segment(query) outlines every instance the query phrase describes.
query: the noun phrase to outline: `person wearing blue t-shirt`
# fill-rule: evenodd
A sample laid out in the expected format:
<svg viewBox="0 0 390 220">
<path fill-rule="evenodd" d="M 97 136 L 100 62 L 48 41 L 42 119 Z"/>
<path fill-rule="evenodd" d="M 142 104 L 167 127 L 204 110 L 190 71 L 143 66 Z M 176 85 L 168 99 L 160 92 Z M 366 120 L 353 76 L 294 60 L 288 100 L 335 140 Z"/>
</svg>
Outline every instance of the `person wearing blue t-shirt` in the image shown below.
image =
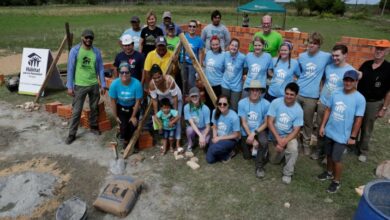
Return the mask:
<svg viewBox="0 0 390 220">
<path fill-rule="evenodd" d="M 221 87 L 224 70 L 224 54 L 220 45 L 220 40 L 217 35 L 210 38 L 210 44 L 211 50 L 208 50 L 205 56 L 204 63 L 203 61 L 204 70 L 205 74 L 211 86 L 217 98 L 221 95 Z M 208 94 L 206 94 L 206 104 L 210 109 L 214 109 L 215 108 L 214 104 L 210 98 Z"/>
<path fill-rule="evenodd" d="M 254 52 L 251 52 L 246 55 L 245 60 L 244 67 L 245 65 L 245 71 L 243 71 L 248 73 L 242 77 L 245 79 L 243 87 L 244 89 L 242 96 L 247 98 L 248 94 L 244 88 L 247 88 L 252 80 L 259 80 L 261 85 L 266 85 L 266 80 L 268 75 L 272 68 L 272 58 L 270 54 L 266 52 L 263 52 L 263 49 L 265 42 L 263 39 L 256 35 L 253 41 L 254 48 Z"/>
<path fill-rule="evenodd" d="M 265 90 L 265 86 L 261 85 L 260 80 L 252 80 L 248 87 L 244 89 L 248 90 L 249 96 L 241 100 L 238 105 L 238 114 L 240 118 L 242 126 L 241 131 L 242 138 L 241 139 L 241 145 L 244 159 L 249 159 L 253 156 L 256 156 L 256 176 L 260 178 L 264 177 L 264 166 L 267 161 L 268 151 L 268 133 L 266 132 L 267 124 L 266 116 L 270 103 L 266 100 L 260 97 Z M 252 148 L 252 153 L 250 152 L 250 148 Z"/>
<path fill-rule="evenodd" d="M 192 61 L 188 53 L 185 53 L 182 62 L 181 74 L 182 78 L 183 91 L 185 95 L 188 95 L 189 89 L 195 86 L 196 78 L 196 71 L 192 63 Z M 194 19 L 189 22 L 188 29 L 188 33 L 185 34 L 185 36 L 194 53 L 196 58 L 201 62 L 203 61 L 204 57 L 204 44 L 201 38 L 197 35 L 196 36 L 197 23 Z"/>
<path fill-rule="evenodd" d="M 227 96 L 222 95 L 217 98 L 217 108 L 213 111 L 212 118 L 212 141 L 208 149 L 206 156 L 206 161 L 210 164 L 220 161 L 225 162 L 229 161 L 234 154 L 234 150 L 237 140 L 240 136 L 240 121 L 238 115 L 234 111 L 229 109 L 229 105 Z"/>
<path fill-rule="evenodd" d="M 188 142 L 187 151 L 191 152 L 193 147 L 193 140 L 197 135 L 199 138 L 199 144 L 200 148 L 205 148 L 209 141 L 210 135 L 209 137 L 210 127 L 210 110 L 205 104 L 201 103 L 199 90 L 196 86 L 190 89 L 189 95 L 190 97 L 190 102 L 184 106 L 184 117 L 188 124 L 186 129 L 186 133 Z"/>
<path fill-rule="evenodd" d="M 300 88 L 300 93 L 297 100 L 303 108 L 304 114 L 303 141 L 302 140 L 303 151 L 305 155 L 310 155 L 310 142 L 314 124 L 313 121 L 314 115 L 318 100 L 320 92 L 320 84 L 323 77 L 325 71 L 325 67 L 332 62 L 330 53 L 325 52 L 321 51 L 320 48 L 323 42 L 323 38 L 321 34 L 314 32 L 309 36 L 307 50 L 306 52 L 300 54 L 298 60 L 301 70 L 300 74 L 297 81 L 296 81 Z"/>
<path fill-rule="evenodd" d="M 124 31 L 121 36 L 119 40 L 119 43 L 121 43 L 121 38 L 125 35 L 130 35 L 132 38 L 133 43 L 134 41 L 134 50 L 140 52 L 139 46 L 141 35 L 141 33 L 140 20 L 138 16 L 132 16 L 131 20 L 130 20 L 132 28 L 130 28 Z"/>
<path fill-rule="evenodd" d="M 300 70 L 299 65 L 296 59 L 291 59 L 291 54 L 293 47 L 292 43 L 288 41 L 284 41 L 279 50 L 279 54 L 278 58 L 273 58 L 273 71 L 271 71 L 272 78 L 267 92 L 264 97 L 266 99 L 270 102 L 277 98 L 284 96 L 284 91 L 287 84 L 294 81 L 296 77 L 300 74 Z"/>
<path fill-rule="evenodd" d="M 275 157 L 279 160 L 274 162 L 279 162 L 285 157 L 285 165 L 283 168 L 283 173 L 282 182 L 286 184 L 290 184 L 294 169 L 298 156 L 298 145 L 297 136 L 303 123 L 303 111 L 297 100 L 299 90 L 299 86 L 294 82 L 287 84 L 284 97 L 277 98 L 270 104 L 267 116 L 267 125 L 274 137 L 275 141 L 274 140 L 275 150 L 279 154 Z"/>
<path fill-rule="evenodd" d="M 238 38 L 233 38 L 229 44 L 229 51 L 225 52 L 224 69 L 224 73 L 222 81 L 222 95 L 226 96 L 230 100 L 231 108 L 237 112 L 238 102 L 241 97 L 242 85 L 242 81 L 243 71 L 245 60 L 245 55 L 239 52 L 239 48 L 240 44 Z"/>
<path fill-rule="evenodd" d="M 343 89 L 343 77 L 345 72 L 349 70 L 354 70 L 354 68 L 346 62 L 348 50 L 347 46 L 343 45 L 335 45 L 332 50 L 332 57 L 333 63 L 328 65 L 325 70 L 324 83 L 321 92 L 320 97 L 320 101 L 317 107 L 317 116 L 316 121 L 318 125 L 321 125 L 323 116 L 325 111 L 326 107 L 325 103 L 327 103 L 334 92 Z M 324 157 L 323 152 L 324 154 L 323 147 L 323 139 L 318 135 L 317 144 L 317 148 L 311 156 L 311 159 L 315 160 Z"/>
<path fill-rule="evenodd" d="M 111 106 L 113 114 L 115 119 L 119 125 L 120 129 L 120 144 L 124 151 L 127 145 L 135 130 L 138 123 L 138 117 L 137 119 L 138 112 L 143 95 L 143 90 L 140 82 L 135 78 L 131 77 L 131 74 L 129 64 L 124 62 L 119 65 L 119 69 L 120 77 L 114 80 L 111 85 L 109 89 L 109 95 L 111 99 Z"/>
<path fill-rule="evenodd" d="M 319 131 L 319 135 L 324 138 L 324 148 L 327 160 L 327 170 L 318 176 L 318 179 L 323 180 L 333 180 L 327 190 L 328 193 L 335 193 L 339 189 L 341 185 L 340 181 L 342 172 L 342 165 L 341 160 L 347 145 L 355 145 L 357 136 L 361 126 L 365 110 L 366 102 L 364 96 L 356 90 L 356 86 L 358 79 L 358 73 L 354 70 L 350 70 L 345 73 L 343 79 L 343 90 L 338 90 L 333 93 L 330 98 L 325 104 L 326 108 L 322 122 Z"/>
</svg>

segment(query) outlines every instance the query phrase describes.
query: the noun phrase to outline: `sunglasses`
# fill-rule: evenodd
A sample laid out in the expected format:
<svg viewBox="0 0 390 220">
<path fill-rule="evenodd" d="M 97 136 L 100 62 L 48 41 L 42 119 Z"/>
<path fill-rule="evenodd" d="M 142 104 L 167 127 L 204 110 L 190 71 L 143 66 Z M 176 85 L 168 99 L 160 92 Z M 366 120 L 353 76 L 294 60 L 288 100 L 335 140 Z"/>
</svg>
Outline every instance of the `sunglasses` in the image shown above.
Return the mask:
<svg viewBox="0 0 390 220">
<path fill-rule="evenodd" d="M 218 103 L 218 106 L 227 106 L 229 104 L 225 103 Z"/>
<path fill-rule="evenodd" d="M 196 26 L 192 25 L 187 26 L 190 28 L 196 28 Z"/>
<path fill-rule="evenodd" d="M 120 74 L 130 74 L 130 71 L 120 71 Z"/>
<path fill-rule="evenodd" d="M 87 36 L 83 38 L 93 40 L 95 38 L 91 36 Z"/>
</svg>

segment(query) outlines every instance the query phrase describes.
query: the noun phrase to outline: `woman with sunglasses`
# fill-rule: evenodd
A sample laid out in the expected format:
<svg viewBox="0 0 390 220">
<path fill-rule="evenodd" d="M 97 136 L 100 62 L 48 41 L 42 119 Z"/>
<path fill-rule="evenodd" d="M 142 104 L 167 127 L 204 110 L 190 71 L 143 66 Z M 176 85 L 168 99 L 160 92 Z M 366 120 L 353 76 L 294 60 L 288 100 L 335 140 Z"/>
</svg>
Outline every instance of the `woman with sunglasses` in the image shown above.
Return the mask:
<svg viewBox="0 0 390 220">
<path fill-rule="evenodd" d="M 157 18 L 154 12 L 153 11 L 149 11 L 146 16 L 147 26 L 142 29 L 141 32 L 141 37 L 139 45 L 140 50 L 144 55 L 146 58 L 148 53 L 156 48 L 155 43 L 156 38 L 159 36 L 164 36 L 162 29 L 157 26 L 156 27 Z"/>
<path fill-rule="evenodd" d="M 158 107 L 158 100 L 162 100 L 164 98 L 169 98 L 170 102 L 174 109 L 178 111 L 179 118 L 181 117 L 183 105 L 182 96 L 181 90 L 180 90 L 172 76 L 168 75 L 163 75 L 160 66 L 156 64 L 153 64 L 150 71 L 151 76 L 151 80 L 149 83 L 149 89 L 150 95 L 152 99 L 153 109 L 156 117 L 157 117 Z M 181 131 L 181 125 L 180 118 L 176 128 L 175 135 L 176 143 L 176 147 L 180 147 Z"/>
<path fill-rule="evenodd" d="M 199 138 L 199 144 L 200 148 L 205 148 L 209 141 L 210 121 L 210 109 L 200 101 L 200 93 L 198 87 L 194 87 L 190 89 L 189 95 L 190 97 L 190 102 L 184 106 L 184 117 L 188 124 L 186 129 L 186 133 L 188 142 L 187 151 L 192 151 L 193 145 L 193 140 L 197 135 Z"/>
<path fill-rule="evenodd" d="M 245 90 L 249 85 L 252 80 L 259 80 L 261 85 L 266 85 L 267 74 L 271 71 L 272 67 L 272 58 L 270 54 L 266 52 L 263 52 L 263 48 L 266 42 L 260 37 L 256 36 L 253 41 L 254 51 L 247 54 L 245 58 L 245 62 L 244 79 L 245 79 L 244 84 L 243 98 L 248 97 L 248 92 Z"/>
<path fill-rule="evenodd" d="M 119 78 L 115 79 L 112 83 L 109 90 L 109 95 L 111 99 L 111 106 L 113 114 L 120 128 L 120 145 L 124 151 L 126 147 L 136 128 L 138 121 L 138 112 L 143 95 L 143 90 L 140 82 L 135 78 L 131 76 L 129 63 L 124 62 L 119 65 Z"/>
<path fill-rule="evenodd" d="M 237 112 L 238 102 L 241 96 L 242 86 L 242 79 L 243 71 L 245 60 L 245 55 L 240 52 L 239 51 L 240 42 L 237 38 L 233 38 L 229 44 L 229 51 L 225 52 L 224 65 L 224 72 L 222 80 L 222 95 L 226 96 L 230 100 L 231 108 Z"/>
<path fill-rule="evenodd" d="M 289 41 L 284 41 L 279 50 L 279 54 L 278 58 L 273 58 L 273 71 L 269 72 L 272 77 L 269 88 L 264 98 L 271 102 L 275 99 L 284 96 L 285 92 L 285 88 L 287 84 L 294 81 L 300 73 L 299 65 L 296 59 L 291 59 L 291 54 L 293 47 L 292 43 Z"/>
<path fill-rule="evenodd" d="M 212 141 L 208 149 L 206 157 L 207 162 L 211 164 L 219 161 L 226 162 L 230 160 L 233 155 L 234 151 L 233 150 L 237 143 L 237 141 L 240 136 L 240 121 L 238 116 L 236 112 L 229 109 L 229 105 L 228 98 L 222 94 L 217 101 L 217 108 L 213 111 L 212 120 L 213 125 L 212 128 Z"/>
<path fill-rule="evenodd" d="M 208 50 L 205 56 L 204 62 L 203 63 L 205 74 L 217 98 L 218 97 L 222 94 L 221 93 L 222 87 L 221 89 L 222 80 L 224 69 L 224 53 L 222 53 L 222 49 L 220 45 L 220 39 L 216 36 L 212 36 L 210 40 L 210 44 L 211 50 Z M 206 94 L 206 104 L 210 109 L 214 109 L 215 108 L 213 103 L 208 94 Z"/>
</svg>

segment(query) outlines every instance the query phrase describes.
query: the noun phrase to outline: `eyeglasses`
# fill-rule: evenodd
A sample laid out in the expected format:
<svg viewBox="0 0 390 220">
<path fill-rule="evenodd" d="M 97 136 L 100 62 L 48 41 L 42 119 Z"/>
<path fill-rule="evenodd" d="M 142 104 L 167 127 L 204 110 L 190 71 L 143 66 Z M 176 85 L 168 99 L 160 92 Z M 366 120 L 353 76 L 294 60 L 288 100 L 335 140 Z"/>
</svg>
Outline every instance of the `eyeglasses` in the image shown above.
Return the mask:
<svg viewBox="0 0 390 220">
<path fill-rule="evenodd" d="M 120 74 L 130 74 L 130 71 L 120 71 Z"/>
<path fill-rule="evenodd" d="M 191 98 L 198 98 L 200 96 L 196 95 L 192 95 L 192 96 L 189 97 Z"/>
<path fill-rule="evenodd" d="M 87 36 L 83 38 L 93 40 L 95 38 L 91 36 Z"/>
<path fill-rule="evenodd" d="M 192 28 L 196 28 L 196 26 L 194 25 L 190 25 L 187 27 Z"/>
<path fill-rule="evenodd" d="M 229 104 L 225 103 L 217 103 L 219 104 L 217 105 L 222 107 L 223 106 L 227 106 Z"/>
</svg>

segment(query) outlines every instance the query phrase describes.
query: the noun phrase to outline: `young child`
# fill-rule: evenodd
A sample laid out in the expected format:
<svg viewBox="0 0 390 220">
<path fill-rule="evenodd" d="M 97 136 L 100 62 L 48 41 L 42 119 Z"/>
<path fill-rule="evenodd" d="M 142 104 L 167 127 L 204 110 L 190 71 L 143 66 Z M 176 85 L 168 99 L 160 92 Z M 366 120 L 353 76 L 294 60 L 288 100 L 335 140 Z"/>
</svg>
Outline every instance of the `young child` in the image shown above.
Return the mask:
<svg viewBox="0 0 390 220">
<path fill-rule="evenodd" d="M 179 120 L 180 118 L 177 110 L 173 109 L 172 108 L 171 104 L 168 98 L 163 98 L 161 101 L 161 108 L 157 114 L 157 118 L 156 119 L 158 123 L 158 124 L 162 125 L 160 129 L 160 134 L 162 134 L 163 141 L 163 145 L 161 149 L 161 153 L 162 155 L 166 154 L 168 147 L 168 138 L 171 152 L 173 152 L 174 143 L 175 137 L 176 124 Z"/>
</svg>

